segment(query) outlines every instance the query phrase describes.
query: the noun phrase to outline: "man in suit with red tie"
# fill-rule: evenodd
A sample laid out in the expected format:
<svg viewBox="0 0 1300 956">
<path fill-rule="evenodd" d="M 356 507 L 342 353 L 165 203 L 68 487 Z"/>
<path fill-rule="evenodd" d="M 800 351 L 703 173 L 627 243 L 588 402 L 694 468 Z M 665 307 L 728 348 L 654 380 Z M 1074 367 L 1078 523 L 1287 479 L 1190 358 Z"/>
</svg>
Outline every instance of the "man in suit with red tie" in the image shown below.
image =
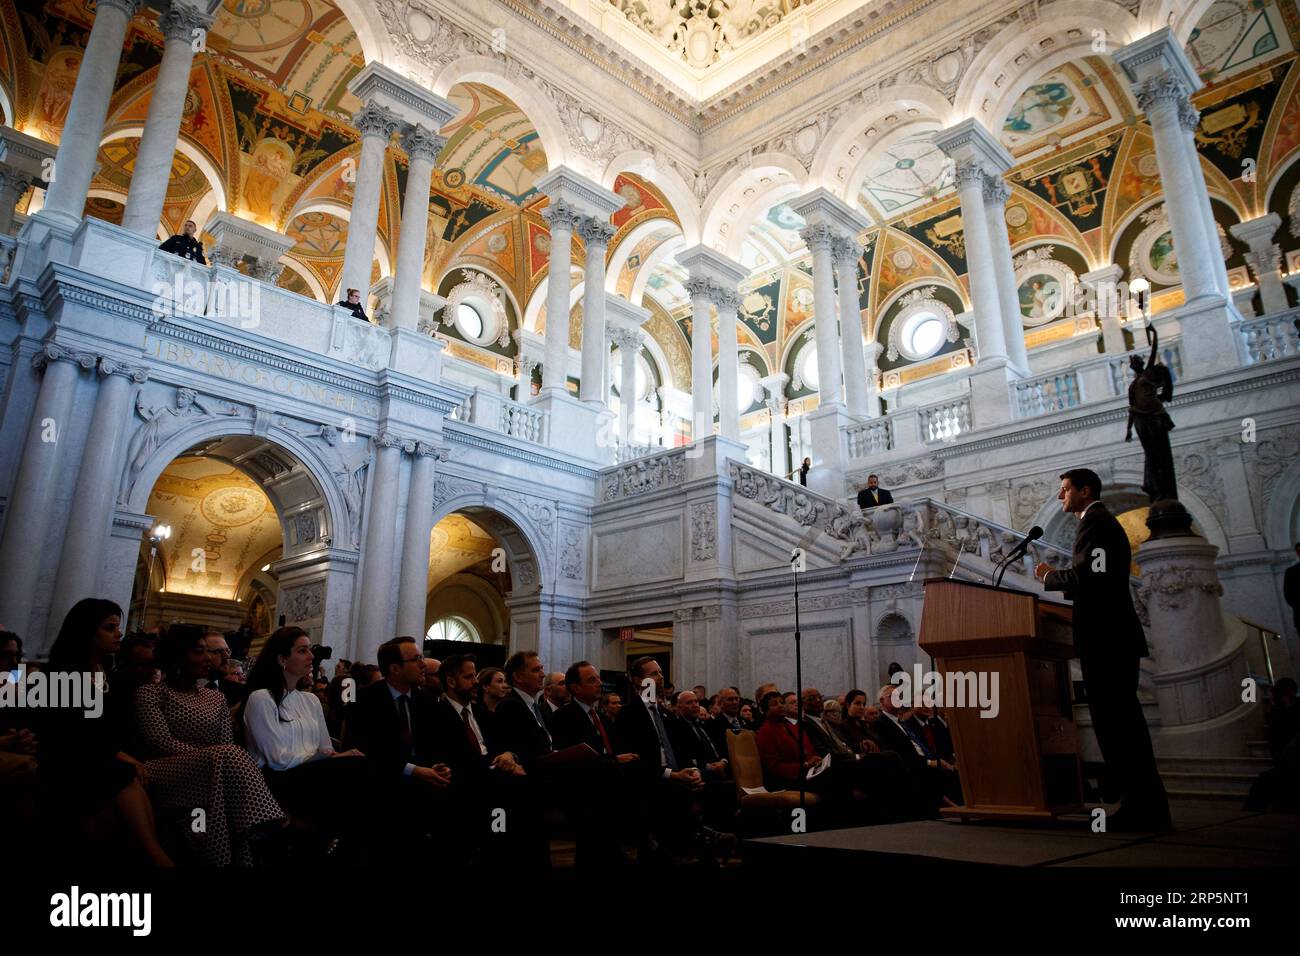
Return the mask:
<svg viewBox="0 0 1300 956">
<path fill-rule="evenodd" d="M 1148 729 L 1137 694 L 1140 660 L 1149 654 L 1142 626 L 1133 605 L 1129 582 L 1132 555 L 1127 535 L 1118 521 L 1099 500 L 1102 485 L 1098 474 L 1088 469 L 1073 469 L 1061 475 L 1058 495 L 1063 511 L 1081 516 L 1070 568 L 1058 571 L 1041 562 L 1035 572 L 1047 590 L 1062 590 L 1073 603 L 1073 636 L 1083 675 L 1089 709 L 1107 772 L 1122 796 L 1122 807 L 1107 820 L 1107 829 L 1127 831 L 1165 831 L 1171 828 L 1167 797 L 1157 769 Z"/>
<path fill-rule="evenodd" d="M 613 729 L 600 714 L 596 706 L 602 693 L 602 683 L 598 669 L 588 661 L 579 661 L 569 667 L 563 678 L 571 698 L 571 702 L 561 707 L 551 718 L 551 732 L 556 747 L 561 749 L 581 743 L 589 744 L 602 757 L 612 759 L 622 765 L 638 759 L 635 753 L 616 753 L 613 742 Z"/>
</svg>

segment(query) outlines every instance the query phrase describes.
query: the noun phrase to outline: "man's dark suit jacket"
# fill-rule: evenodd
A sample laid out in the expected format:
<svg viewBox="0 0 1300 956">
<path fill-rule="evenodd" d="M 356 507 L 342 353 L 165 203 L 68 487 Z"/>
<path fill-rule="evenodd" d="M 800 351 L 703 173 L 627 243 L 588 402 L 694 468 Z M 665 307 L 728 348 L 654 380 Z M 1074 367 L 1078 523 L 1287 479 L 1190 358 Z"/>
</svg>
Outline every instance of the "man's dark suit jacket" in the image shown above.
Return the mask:
<svg viewBox="0 0 1300 956">
<path fill-rule="evenodd" d="M 902 729 L 892 720 L 882 713 L 872 726 L 878 739 L 882 751 L 889 751 L 897 754 L 908 769 L 915 771 L 923 771 L 926 767 L 927 758 L 918 754 L 912 741 Z"/>
<path fill-rule="evenodd" d="M 1284 576 L 1284 597 L 1288 605 L 1300 613 L 1300 562 L 1286 569 Z"/>
<path fill-rule="evenodd" d="M 186 236 L 182 234 L 173 234 L 159 246 L 160 250 L 207 265 L 207 261 L 201 243 L 197 238 Z"/>
<path fill-rule="evenodd" d="M 619 714 L 615 726 L 615 745 L 618 752 L 639 754 L 639 760 L 632 765 L 638 773 L 649 781 L 662 779 L 665 764 L 661 756 L 660 740 L 653 720 L 645 702 L 638 693 L 631 693 Z M 679 769 L 682 763 L 680 756 L 678 761 Z M 661 719 L 666 719 L 661 712 Z"/>
<path fill-rule="evenodd" d="M 705 728 L 722 758 L 727 758 L 728 753 L 726 737 L 728 730 L 732 729 L 731 721 L 726 715 L 721 713 L 705 722 Z M 746 729 L 737 716 L 737 725 L 741 730 Z"/>
<path fill-rule="evenodd" d="M 1044 579 L 1045 590 L 1063 590 L 1067 599 L 1073 600 L 1073 634 L 1076 651 L 1081 659 L 1128 657 L 1146 657 L 1149 652 L 1142 626 L 1134 608 L 1129 585 L 1131 550 L 1125 530 L 1102 503 L 1091 505 L 1083 514 L 1074 544 L 1072 565 L 1069 569 L 1049 572 Z M 1093 571 L 1098 549 L 1104 554 L 1104 571 Z"/>
<path fill-rule="evenodd" d="M 415 689 L 410 693 L 408 706 L 412 735 L 412 745 L 409 751 L 403 743 L 397 702 L 392 698 L 387 681 L 379 681 L 360 690 L 355 703 L 348 712 L 347 721 L 348 740 L 345 747 L 360 749 L 380 775 L 386 777 L 400 777 L 407 762 L 429 767 L 441 759 L 435 703 L 423 690 Z"/>
<path fill-rule="evenodd" d="M 553 746 L 544 729 L 538 724 L 535 716 L 518 692 L 513 689 L 497 706 L 492 716 L 491 727 L 484 730 L 489 736 L 488 748 L 495 753 L 510 751 L 526 770 L 534 761 L 552 752 Z"/>
<path fill-rule="evenodd" d="M 878 487 L 874 492 L 870 489 L 864 487 L 857 492 L 857 503 L 860 508 L 864 508 L 893 503 L 891 491 Z"/>
<path fill-rule="evenodd" d="M 449 700 L 445 696 L 433 705 L 434 753 L 436 761 L 444 762 L 452 768 L 453 785 L 461 779 L 479 774 L 487 770 L 491 759 L 497 753 L 491 749 L 491 743 L 484 739 L 489 751 L 487 757 L 471 746 L 462 717 L 458 715 Z M 471 710 L 485 738 L 488 732 L 484 727 L 478 708 L 474 706 Z"/>
<path fill-rule="evenodd" d="M 824 727 L 805 715 L 804 722 L 805 733 L 816 749 L 819 756 L 830 753 L 842 759 L 846 757 L 852 758 L 854 752 L 844 741 L 833 734 L 828 725 Z"/>
<path fill-rule="evenodd" d="M 601 737 L 589 715 L 585 713 L 577 701 L 572 701 L 553 714 L 549 723 L 554 745 L 557 750 L 583 743 L 589 744 L 602 757 L 612 757 L 616 755 L 608 752 Z M 614 741 L 614 727 L 605 717 L 600 717 L 612 746 Z"/>
<path fill-rule="evenodd" d="M 725 749 L 718 752 L 716 756 L 705 741 L 713 742 L 701 724 L 700 730 L 704 731 L 705 739 L 697 735 L 691 723 L 675 715 L 665 718 L 665 726 L 676 757 L 682 766 L 694 766 L 702 770 L 709 764 L 727 758 Z"/>
</svg>

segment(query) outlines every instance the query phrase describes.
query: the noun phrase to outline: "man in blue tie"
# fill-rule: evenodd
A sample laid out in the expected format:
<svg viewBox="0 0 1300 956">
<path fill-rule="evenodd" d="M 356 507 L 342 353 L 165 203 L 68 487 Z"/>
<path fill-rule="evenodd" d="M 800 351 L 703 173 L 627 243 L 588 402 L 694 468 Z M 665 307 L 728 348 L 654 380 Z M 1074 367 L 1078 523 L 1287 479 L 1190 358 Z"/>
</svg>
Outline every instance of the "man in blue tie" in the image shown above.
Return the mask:
<svg viewBox="0 0 1300 956">
<path fill-rule="evenodd" d="M 928 804 L 924 809 L 932 812 L 942 805 L 957 806 L 962 801 L 961 789 L 956 767 L 931 752 L 923 738 L 909 726 L 908 715 L 897 698 L 901 689 L 895 684 L 886 684 L 880 689 L 879 699 L 881 714 L 875 726 L 881 740 L 882 749 L 897 753 L 912 777 L 913 784 Z"/>
</svg>

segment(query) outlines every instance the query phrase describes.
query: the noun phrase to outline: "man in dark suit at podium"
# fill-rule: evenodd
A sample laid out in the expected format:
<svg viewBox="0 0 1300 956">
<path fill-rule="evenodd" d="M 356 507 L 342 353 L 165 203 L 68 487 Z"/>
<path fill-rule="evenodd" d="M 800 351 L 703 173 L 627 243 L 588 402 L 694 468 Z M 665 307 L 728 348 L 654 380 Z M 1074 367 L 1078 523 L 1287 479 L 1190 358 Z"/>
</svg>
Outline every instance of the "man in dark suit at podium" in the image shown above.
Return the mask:
<svg viewBox="0 0 1300 956">
<path fill-rule="evenodd" d="M 1142 627 L 1133 605 L 1129 585 L 1131 550 L 1124 528 L 1099 500 L 1102 485 L 1097 474 L 1089 469 L 1073 469 L 1062 474 L 1058 496 L 1064 511 L 1081 516 L 1070 568 L 1058 571 L 1041 562 L 1035 572 L 1047 590 L 1061 590 L 1074 602 L 1073 633 L 1098 743 L 1108 772 L 1122 794 L 1121 808 L 1107 820 L 1107 830 L 1160 831 L 1171 829 L 1168 802 L 1155 762 L 1149 733 L 1137 695 L 1140 659 L 1149 654 Z"/>
<path fill-rule="evenodd" d="M 892 493 L 888 490 L 878 487 L 878 476 L 872 473 L 868 478 L 868 483 L 866 487 L 859 490 L 857 494 L 857 505 L 863 509 L 893 503 Z"/>
</svg>

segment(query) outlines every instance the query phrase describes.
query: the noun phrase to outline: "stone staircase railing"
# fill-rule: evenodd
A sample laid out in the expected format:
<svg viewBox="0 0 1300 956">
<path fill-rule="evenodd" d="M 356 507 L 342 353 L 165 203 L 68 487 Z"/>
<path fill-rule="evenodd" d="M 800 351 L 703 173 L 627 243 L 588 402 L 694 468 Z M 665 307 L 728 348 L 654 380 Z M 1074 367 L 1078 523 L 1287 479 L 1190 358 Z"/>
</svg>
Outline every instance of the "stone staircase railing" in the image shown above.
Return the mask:
<svg viewBox="0 0 1300 956">
<path fill-rule="evenodd" d="M 919 416 L 922 438 L 925 443 L 934 443 L 953 440 L 959 435 L 969 431 L 973 426 L 971 402 L 969 396 L 963 396 L 958 398 L 919 408 Z"/>
<path fill-rule="evenodd" d="M 878 418 L 850 425 L 842 430 L 848 445 L 850 458 L 861 458 L 887 451 L 893 447 L 893 430 L 891 422 L 888 418 Z"/>
<path fill-rule="evenodd" d="M 1300 314 L 1300 308 L 1243 321 L 1237 325 L 1240 359 L 1244 365 L 1252 365 L 1300 354 L 1300 332 L 1295 323 Z"/>
<path fill-rule="evenodd" d="M 467 422 L 513 438 L 539 444 L 547 443 L 549 421 L 546 413 L 529 405 L 517 402 L 498 392 L 479 386 L 474 388 L 468 399 L 452 413 L 451 417 L 455 420 Z"/>
<path fill-rule="evenodd" d="M 1124 396 L 1133 380 L 1134 374 L 1129 363 L 1132 356 L 1137 355 L 1145 359 L 1149 354 L 1150 350 L 1149 346 L 1133 349 L 1128 352 L 1104 359 L 1111 394 L 1104 396 L 1087 396 L 1087 400 Z M 1181 345 L 1177 338 L 1172 338 L 1168 341 L 1161 340 L 1159 352 L 1159 360 L 1169 368 L 1173 380 L 1176 384 L 1183 376 L 1183 367 Z"/>
<path fill-rule="evenodd" d="M 616 441 L 614 448 L 614 459 L 616 463 L 623 463 L 669 450 L 660 445 L 644 444 L 630 442 Z"/>
<path fill-rule="evenodd" d="M 1072 408 L 1082 403 L 1082 394 L 1077 373 L 1071 369 L 1063 369 L 1055 372 L 1015 382 L 1011 386 L 1012 409 L 1017 418 L 1031 418 Z"/>
</svg>

